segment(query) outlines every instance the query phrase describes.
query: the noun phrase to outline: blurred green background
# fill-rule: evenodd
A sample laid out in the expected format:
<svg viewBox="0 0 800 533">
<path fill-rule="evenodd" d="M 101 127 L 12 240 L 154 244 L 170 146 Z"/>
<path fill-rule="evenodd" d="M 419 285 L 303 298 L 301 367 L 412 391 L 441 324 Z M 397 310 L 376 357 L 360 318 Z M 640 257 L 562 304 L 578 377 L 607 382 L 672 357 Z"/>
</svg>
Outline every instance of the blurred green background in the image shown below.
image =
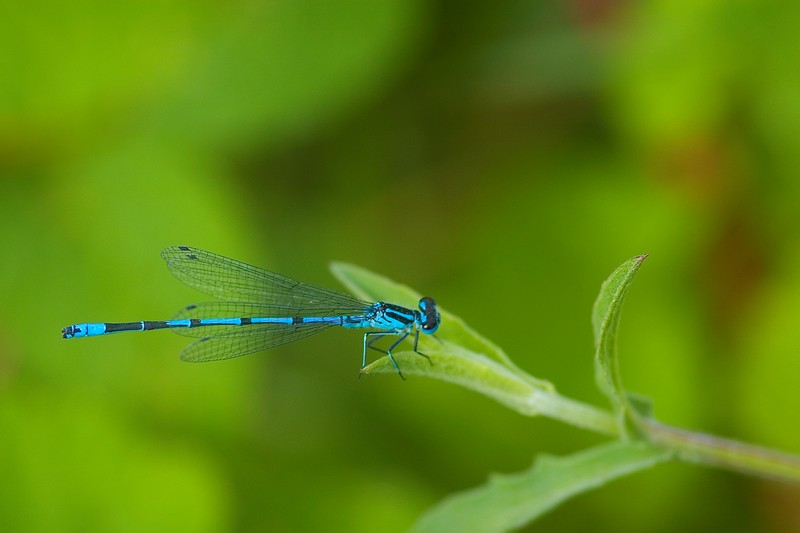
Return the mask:
<svg viewBox="0 0 800 533">
<path fill-rule="evenodd" d="M 626 303 L 620 340 L 623 378 L 629 389 L 652 396 L 661 421 L 800 453 L 800 326 L 800 39 L 800 3 L 788 1 L 564 1 L 436 2 L 413 0 L 302 2 L 43 2 L 0 6 L 0 490 L 0 529 L 13 531 L 402 531 L 445 494 L 482 484 L 490 471 L 514 472 L 528 467 L 537 453 L 567 454 L 603 441 L 601 437 L 545 419 L 525 419 L 477 394 L 427 379 L 357 378 L 361 338 L 352 332 L 335 331 L 269 352 L 216 364 L 189 365 L 176 357 L 188 339 L 164 332 L 64 341 L 59 328 L 76 322 L 163 319 L 187 303 L 207 300 L 171 277 L 158 254 L 168 244 L 194 245 L 327 287 L 339 286 L 326 269 L 331 259 L 356 263 L 427 293 L 505 349 L 518 365 L 576 399 L 606 406 L 593 381 L 590 310 L 601 282 L 621 261 L 650 252 Z M 574 499 L 529 529 L 539 531 L 797 531 L 800 527 L 799 489 L 684 464 L 667 464 Z"/>
</svg>

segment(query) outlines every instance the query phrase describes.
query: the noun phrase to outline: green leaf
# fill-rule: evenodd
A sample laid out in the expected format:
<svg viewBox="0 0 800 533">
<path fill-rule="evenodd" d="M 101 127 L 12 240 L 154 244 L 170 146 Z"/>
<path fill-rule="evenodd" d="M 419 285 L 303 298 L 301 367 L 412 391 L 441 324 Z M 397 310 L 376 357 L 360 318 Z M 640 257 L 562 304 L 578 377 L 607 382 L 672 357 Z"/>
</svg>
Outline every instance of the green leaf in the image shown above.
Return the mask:
<svg viewBox="0 0 800 533">
<path fill-rule="evenodd" d="M 461 319 L 440 308 L 442 324 L 435 336 L 420 335 L 418 350 L 428 356 L 429 360 L 410 350 L 396 350 L 393 355 L 405 376 L 416 375 L 429 377 L 460 385 L 485 395 L 527 416 L 545 415 L 574 425 L 608 434 L 618 434 L 616 422 L 608 412 L 560 396 L 549 382 L 532 377 L 514 365 L 502 350 L 467 326 Z M 361 268 L 337 262 L 332 267 L 334 274 L 359 297 L 373 301 L 388 301 L 413 308 L 417 305 L 420 295 L 407 287 Z M 388 357 L 381 357 L 362 370 L 364 374 L 397 373 Z"/>
<path fill-rule="evenodd" d="M 641 394 L 626 391 L 626 396 L 628 404 L 633 410 L 636 413 L 641 417 L 646 418 L 652 418 L 654 414 L 653 400 L 649 397 Z"/>
<path fill-rule="evenodd" d="M 432 341 L 423 342 L 421 337 L 419 350 L 430 357 L 431 362 L 413 351 L 397 352 L 393 354 L 404 375 L 415 375 L 429 377 L 460 385 L 490 397 L 526 416 L 535 416 L 542 413 L 539 404 L 544 402 L 542 395 L 552 394 L 552 389 L 537 387 L 510 370 L 485 356 L 468 350 L 458 345 L 445 341 L 438 342 Z M 396 374 L 396 370 L 388 357 L 382 357 L 369 365 L 363 370 L 363 374 L 376 374 L 383 373 Z"/>
<path fill-rule="evenodd" d="M 354 294 L 361 298 L 371 301 L 388 301 L 416 310 L 421 295 L 408 287 L 357 266 L 334 261 L 331 265 L 331 272 Z M 462 319 L 438 307 L 442 320 L 442 325 L 436 334 L 436 338 L 446 343 L 456 345 L 495 361 L 529 382 L 534 386 L 553 389 L 552 383 L 534 378 L 518 368 L 502 349 L 466 325 Z M 427 354 L 427 347 L 422 352 Z"/>
<path fill-rule="evenodd" d="M 599 387 L 609 398 L 617 414 L 622 431 L 625 414 L 631 412 L 622 384 L 618 366 L 617 345 L 617 333 L 623 301 L 629 286 L 641 264 L 648 255 L 644 254 L 633 258 L 624 263 L 614 271 L 602 285 L 600 292 L 594 304 L 592 319 L 596 349 L 595 360 L 596 379 Z"/>
<path fill-rule="evenodd" d="M 503 531 L 524 526 L 571 497 L 598 487 L 612 480 L 655 465 L 671 458 L 671 453 L 661 450 L 643 442 L 628 442 L 616 441 L 565 457 L 541 456 L 529 470 L 511 475 L 493 475 L 486 485 L 449 496 L 422 516 L 411 530 L 416 533 L 447 531 L 470 532 L 484 532 Z"/>
</svg>

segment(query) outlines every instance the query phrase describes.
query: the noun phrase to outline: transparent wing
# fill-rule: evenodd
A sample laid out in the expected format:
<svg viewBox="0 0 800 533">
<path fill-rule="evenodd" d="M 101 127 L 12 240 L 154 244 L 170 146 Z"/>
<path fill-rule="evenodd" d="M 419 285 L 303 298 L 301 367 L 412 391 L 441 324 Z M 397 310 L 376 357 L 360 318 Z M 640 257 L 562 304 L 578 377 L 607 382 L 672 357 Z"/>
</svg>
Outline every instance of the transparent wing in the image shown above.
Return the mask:
<svg viewBox="0 0 800 533">
<path fill-rule="evenodd" d="M 190 362 L 205 362 L 235 358 L 264 350 L 301 339 L 320 332 L 328 328 L 330 324 L 322 324 L 302 327 L 283 325 L 263 324 L 265 325 L 242 326 L 237 329 L 251 328 L 247 334 L 240 334 L 234 333 L 202 337 L 185 348 L 180 355 L 182 360 Z"/>
<path fill-rule="evenodd" d="M 326 323 L 308 325 L 296 324 L 253 324 L 241 326 L 201 326 L 190 328 L 175 328 L 171 330 L 185 336 L 200 338 L 181 351 L 181 359 L 191 362 L 203 362 L 234 358 L 265 350 L 310 336 L 336 325 Z M 182 309 L 175 315 L 174 319 L 231 318 L 265 318 L 276 317 L 357 315 L 364 311 L 363 307 L 356 309 L 343 309 L 327 307 L 297 308 L 276 305 L 256 304 L 241 302 L 206 302 L 190 305 Z"/>
<path fill-rule="evenodd" d="M 370 304 L 342 292 L 318 287 L 232 259 L 217 254 L 186 246 L 172 246 L 163 250 L 161 254 L 172 274 L 186 284 L 206 294 L 224 300 L 248 301 L 299 308 L 328 306 L 334 308 L 351 309 L 364 308 Z"/>
</svg>

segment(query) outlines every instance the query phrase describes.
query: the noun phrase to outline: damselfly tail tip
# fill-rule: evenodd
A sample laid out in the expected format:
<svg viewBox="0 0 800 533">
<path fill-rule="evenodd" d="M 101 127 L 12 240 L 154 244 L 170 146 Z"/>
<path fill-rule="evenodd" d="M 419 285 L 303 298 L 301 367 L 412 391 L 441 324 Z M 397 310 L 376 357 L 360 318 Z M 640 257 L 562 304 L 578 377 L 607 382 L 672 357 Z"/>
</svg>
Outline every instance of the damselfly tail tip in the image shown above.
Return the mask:
<svg viewBox="0 0 800 533">
<path fill-rule="evenodd" d="M 63 338 L 67 339 L 72 337 L 73 335 L 73 326 L 70 326 L 62 328 L 61 332 L 62 334 L 62 338 Z"/>
</svg>

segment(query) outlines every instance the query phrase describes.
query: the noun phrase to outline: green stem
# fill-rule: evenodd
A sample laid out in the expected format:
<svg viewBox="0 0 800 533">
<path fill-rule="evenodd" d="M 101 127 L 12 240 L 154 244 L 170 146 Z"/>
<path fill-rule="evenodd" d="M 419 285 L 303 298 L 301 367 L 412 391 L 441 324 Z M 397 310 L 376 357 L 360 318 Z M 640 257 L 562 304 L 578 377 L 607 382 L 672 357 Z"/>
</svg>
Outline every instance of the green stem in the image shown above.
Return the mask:
<svg viewBox="0 0 800 533">
<path fill-rule="evenodd" d="M 608 411 L 562 396 L 555 392 L 544 392 L 534 388 L 531 401 L 537 408 L 539 414 L 573 425 L 608 435 L 619 436 L 619 426 L 616 418 Z"/>
<path fill-rule="evenodd" d="M 395 355 L 407 375 L 419 375 L 436 378 L 461 385 L 493 398 L 525 416 L 544 416 L 606 435 L 622 438 L 620 419 L 611 412 L 558 394 L 552 386 L 531 377 L 519 370 L 512 371 L 497 363 L 470 353 L 461 348 L 449 346 L 447 351 L 439 353 L 431 350 L 431 355 L 436 357 L 436 364 L 432 365 L 414 353 L 404 352 Z M 680 459 L 764 477 L 800 483 L 800 457 L 715 436 L 667 426 L 655 420 L 643 417 L 631 408 L 628 412 L 630 424 L 639 430 L 630 433 L 672 453 Z M 397 372 L 387 358 L 381 358 L 367 367 L 367 372 Z"/>
<path fill-rule="evenodd" d="M 800 483 L 800 456 L 760 447 L 712 435 L 669 426 L 652 419 L 640 417 L 634 413 L 630 421 L 639 429 L 641 438 L 656 446 L 672 453 L 681 460 L 748 474 L 764 478 L 796 483 Z M 525 400 L 518 403 L 535 406 L 534 413 L 556 419 L 569 424 L 608 435 L 622 437 L 617 417 L 610 412 L 560 395 L 553 390 L 533 389 L 529 391 Z M 520 412 L 529 413 L 517 407 Z"/>
<path fill-rule="evenodd" d="M 635 422 L 642 431 L 645 439 L 657 446 L 672 452 L 681 460 L 736 471 L 769 479 L 800 483 L 800 456 L 785 453 L 707 434 L 669 426 L 655 420 L 637 417 Z M 576 401 L 553 392 L 543 392 L 535 391 L 531 400 L 537 407 L 539 414 L 590 430 L 609 435 L 620 436 L 619 427 L 616 418 L 610 412 Z"/>
<path fill-rule="evenodd" d="M 641 429 L 644 438 L 656 446 L 674 453 L 677 458 L 686 461 L 744 473 L 764 478 L 800 483 L 800 456 L 790 454 L 712 435 L 669 426 L 652 419 L 636 417 L 634 423 Z M 610 412 L 576 401 L 553 392 L 547 393 L 537 391 L 535 401 L 540 414 L 580 427 L 609 435 L 620 436 L 618 421 Z"/>
<path fill-rule="evenodd" d="M 576 426 L 610 436 L 625 438 L 621 431 L 620 418 L 611 412 L 558 394 L 552 386 L 531 377 L 519 369 L 510 370 L 498 363 L 472 354 L 461 348 L 449 346 L 447 352 L 430 351 L 437 363 L 433 366 L 412 352 L 401 352 L 395 356 L 407 375 L 419 375 L 441 379 L 467 387 L 492 398 L 526 416 L 542 415 Z M 629 423 L 638 430 L 630 434 L 631 438 L 638 436 L 686 461 L 714 466 L 767 478 L 800 483 L 800 457 L 715 436 L 672 427 L 642 416 L 632 409 L 628 411 Z M 367 367 L 364 371 L 396 373 L 388 358 L 381 358 Z"/>
<path fill-rule="evenodd" d="M 651 419 L 640 419 L 639 423 L 646 436 L 653 444 L 676 452 L 677 456 L 686 461 L 709 465 L 771 479 L 800 483 L 800 457 L 793 455 L 707 434 L 690 431 L 665 425 Z"/>
<path fill-rule="evenodd" d="M 749 474 L 764 478 L 800 483 L 800 457 L 789 454 L 707 434 L 669 426 L 652 419 L 640 417 L 634 414 L 631 421 L 640 431 L 643 438 L 656 446 L 673 453 L 682 460 Z M 603 434 L 621 437 L 619 421 L 611 412 L 563 396 L 554 391 L 531 387 L 524 396 L 524 400 L 518 398 L 515 403 L 518 411 L 528 414 L 520 405 L 535 406 L 534 413 L 556 419 L 566 423 Z"/>
</svg>

